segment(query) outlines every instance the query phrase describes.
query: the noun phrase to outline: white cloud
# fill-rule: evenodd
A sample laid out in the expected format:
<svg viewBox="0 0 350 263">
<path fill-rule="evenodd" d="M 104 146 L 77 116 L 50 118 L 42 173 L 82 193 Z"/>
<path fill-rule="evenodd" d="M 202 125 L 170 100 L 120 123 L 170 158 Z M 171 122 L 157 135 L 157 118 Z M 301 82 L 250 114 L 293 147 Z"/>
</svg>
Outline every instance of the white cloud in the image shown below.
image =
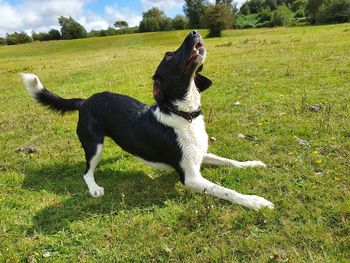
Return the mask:
<svg viewBox="0 0 350 263">
<path fill-rule="evenodd" d="M 166 13 L 171 10 L 173 9 L 177 9 L 182 8 L 183 4 L 184 6 L 184 1 L 182 0 L 181 1 L 175 0 L 141 0 L 142 7 L 144 11 L 149 9 L 153 7 L 158 7 L 158 8 Z"/>
<path fill-rule="evenodd" d="M 85 27 L 89 31 L 93 29 L 99 30 L 108 28 L 108 26 L 113 26 L 114 22 L 118 20 L 124 20 L 128 22 L 130 26 L 137 26 L 142 18 L 141 14 L 129 8 L 119 8 L 115 5 L 111 6 L 106 6 L 102 15 L 98 15 L 93 12 L 86 9 L 86 5 L 90 0 L 52 0 L 48 1 L 34 0 L 23 0 L 17 4 L 11 4 L 5 0 L 0 0 L 0 37 L 2 37 L 9 33 L 16 31 L 24 31 L 30 34 L 33 30 L 36 31 L 47 32 L 49 29 L 54 28 L 59 29 L 58 18 L 60 16 L 71 16 Z"/>
<path fill-rule="evenodd" d="M 40 31 L 46 31 L 51 28 L 58 28 L 58 17 L 62 15 L 76 17 L 82 16 L 84 10 L 83 9 L 86 0 L 53 0 L 49 1 L 31 0 L 25 0 L 14 5 L 11 5 L 7 2 L 0 0 L 0 36 L 3 36 L 7 33 L 23 30 L 30 33 L 33 30 Z"/>
<path fill-rule="evenodd" d="M 122 8 L 120 9 L 115 5 L 111 6 L 106 6 L 104 12 L 105 10 L 105 15 L 110 24 L 113 25 L 115 21 L 122 20 L 128 22 L 129 26 L 137 26 L 142 19 L 142 16 L 137 12 L 128 8 Z"/>
<path fill-rule="evenodd" d="M 59 29 L 58 16 L 71 16 L 85 27 L 89 31 L 92 29 L 105 29 L 109 26 L 113 26 L 114 22 L 118 20 L 123 20 L 128 22 L 129 26 L 134 26 L 138 25 L 142 18 L 142 11 L 145 11 L 153 7 L 157 7 L 164 11 L 167 15 L 172 17 L 176 14 L 181 13 L 184 0 L 140 0 L 142 10 L 134 10 L 127 7 L 120 7 L 115 4 L 105 6 L 103 14 L 97 14 L 87 9 L 88 3 L 94 0 L 20 0 L 12 4 L 7 0 L 0 0 L 0 37 L 4 37 L 6 33 L 10 33 L 23 30 L 30 34 L 33 31 L 47 32 L 51 28 Z M 241 4 L 244 0 L 237 0 Z M 214 3 L 214 0 L 209 1 Z"/>
<path fill-rule="evenodd" d="M 107 29 L 109 25 L 108 21 L 107 21 L 103 18 L 90 11 L 88 11 L 85 15 L 78 17 L 77 21 L 83 25 L 87 31 L 94 29 L 96 30 Z"/>
</svg>

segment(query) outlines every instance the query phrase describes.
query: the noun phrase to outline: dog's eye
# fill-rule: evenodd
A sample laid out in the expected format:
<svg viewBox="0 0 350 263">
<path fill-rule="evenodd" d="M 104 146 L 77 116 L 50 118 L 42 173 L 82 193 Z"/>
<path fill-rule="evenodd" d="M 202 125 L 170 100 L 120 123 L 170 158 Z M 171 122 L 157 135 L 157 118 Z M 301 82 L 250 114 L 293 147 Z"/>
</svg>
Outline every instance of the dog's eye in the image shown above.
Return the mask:
<svg viewBox="0 0 350 263">
<path fill-rule="evenodd" d="M 160 84 L 161 82 L 161 77 L 159 75 L 155 75 L 151 78 L 153 79 L 155 84 Z"/>
<path fill-rule="evenodd" d="M 174 54 L 173 52 L 167 52 L 165 55 L 165 59 L 168 60 L 172 59 L 172 58 Z"/>
</svg>

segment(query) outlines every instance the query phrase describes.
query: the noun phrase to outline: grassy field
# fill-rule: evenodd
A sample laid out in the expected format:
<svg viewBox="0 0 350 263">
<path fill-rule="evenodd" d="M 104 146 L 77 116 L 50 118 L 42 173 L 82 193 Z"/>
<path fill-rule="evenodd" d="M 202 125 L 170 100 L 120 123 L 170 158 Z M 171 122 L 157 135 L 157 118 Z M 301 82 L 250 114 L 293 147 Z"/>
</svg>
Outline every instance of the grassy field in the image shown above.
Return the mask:
<svg viewBox="0 0 350 263">
<path fill-rule="evenodd" d="M 273 202 L 277 207 L 273 210 L 253 211 L 209 196 L 192 194 L 180 184 L 176 173 L 156 170 L 148 167 L 107 140 L 102 161 L 96 172 L 97 183 L 105 188 L 105 197 L 95 199 L 90 197 L 82 177 L 85 167 L 83 153 L 75 133 L 77 114 L 59 115 L 42 108 L 29 98 L 16 74 L 20 72 L 37 73 L 47 88 L 64 97 L 87 97 L 96 92 L 107 90 L 130 95 L 149 104 L 153 103 L 151 77 L 165 51 L 176 49 L 186 35 L 187 31 L 139 34 L 79 40 L 36 43 L 25 45 L 0 47 L 0 262 L 64 262 L 149 261 L 192 262 L 350 262 L 350 24 L 331 26 L 225 31 L 223 38 L 205 39 L 208 55 L 203 74 L 211 78 L 215 84 L 203 94 L 202 101 L 208 134 L 217 140 L 210 142 L 210 151 L 219 155 L 239 160 L 259 159 L 268 164 L 268 168 L 244 169 L 204 167 L 202 173 L 208 179 L 246 194 L 257 194 Z M 17 149 L 28 144 L 38 148 L 38 152 L 30 154 Z"/>
</svg>

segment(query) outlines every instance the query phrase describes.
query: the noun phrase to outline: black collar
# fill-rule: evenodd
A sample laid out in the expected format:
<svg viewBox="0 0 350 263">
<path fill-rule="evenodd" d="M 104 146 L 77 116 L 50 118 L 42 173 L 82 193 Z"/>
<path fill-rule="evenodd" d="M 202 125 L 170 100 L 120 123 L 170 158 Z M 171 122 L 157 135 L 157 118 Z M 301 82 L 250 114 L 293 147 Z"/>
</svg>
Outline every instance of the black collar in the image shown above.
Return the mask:
<svg viewBox="0 0 350 263">
<path fill-rule="evenodd" d="M 169 111 L 177 115 L 182 117 L 188 121 L 190 123 L 191 123 L 193 119 L 201 115 L 201 107 L 200 107 L 195 111 L 189 112 L 181 111 L 177 110 L 170 106 L 163 104 L 164 105 L 159 105 L 159 106 L 164 108 Z"/>
</svg>

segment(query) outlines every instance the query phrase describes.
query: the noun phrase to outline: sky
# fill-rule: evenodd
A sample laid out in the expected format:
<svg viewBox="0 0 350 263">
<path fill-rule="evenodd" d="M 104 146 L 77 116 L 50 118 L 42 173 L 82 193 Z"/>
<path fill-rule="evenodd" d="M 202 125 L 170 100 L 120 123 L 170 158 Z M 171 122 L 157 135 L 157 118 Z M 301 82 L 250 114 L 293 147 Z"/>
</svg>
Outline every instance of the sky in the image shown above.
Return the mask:
<svg viewBox="0 0 350 263">
<path fill-rule="evenodd" d="M 46 32 L 52 28 L 59 29 L 58 16 L 71 16 L 85 27 L 89 32 L 92 28 L 97 30 L 109 28 L 107 26 L 113 26 L 114 22 L 118 20 L 123 20 L 128 22 L 129 26 L 134 26 L 138 25 L 142 18 L 142 12 L 146 11 L 152 7 L 156 6 L 165 12 L 168 17 L 173 17 L 177 14 L 183 14 L 182 7 L 185 0 L 121 0 L 119 1 L 105 0 L 100 1 L 96 0 L 0 0 L 0 37 L 6 36 L 6 33 L 11 33 L 15 31 L 24 31 L 30 34 L 33 30 L 37 32 Z"/>
</svg>

